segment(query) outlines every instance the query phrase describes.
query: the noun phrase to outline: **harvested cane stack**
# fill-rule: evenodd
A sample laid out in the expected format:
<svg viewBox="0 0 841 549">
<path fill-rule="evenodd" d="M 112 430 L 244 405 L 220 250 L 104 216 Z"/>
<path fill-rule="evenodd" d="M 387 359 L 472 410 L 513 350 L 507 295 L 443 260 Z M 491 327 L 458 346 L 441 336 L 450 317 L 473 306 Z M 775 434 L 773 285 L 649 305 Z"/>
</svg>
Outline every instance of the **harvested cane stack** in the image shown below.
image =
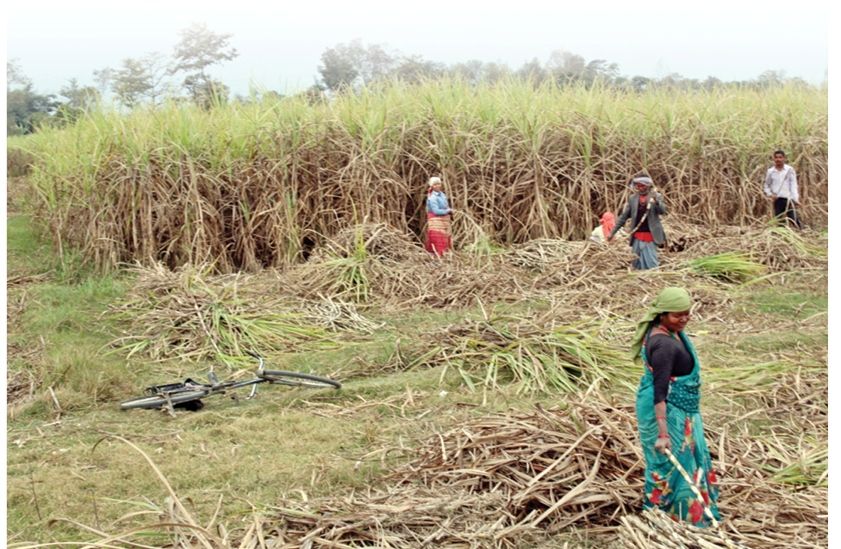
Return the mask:
<svg viewBox="0 0 841 549">
<path fill-rule="evenodd" d="M 481 418 L 432 437 L 417 451 L 417 458 L 391 473 L 389 487 L 344 497 L 323 499 L 282 509 L 274 531 L 282 547 L 357 547 L 362 546 L 417 547 L 423 544 L 460 547 L 513 547 L 527 539 L 537 542 L 568 527 L 578 527 L 594 536 L 612 534 L 623 549 L 694 547 L 782 547 L 798 549 L 827 546 L 826 488 L 813 484 L 794 491 L 766 472 L 773 468 L 781 446 L 758 444 L 749 433 L 728 436 L 727 430 L 707 432 L 715 463 L 722 466 L 720 509 L 723 517 L 722 530 L 699 530 L 661 520 L 661 515 L 648 513 L 636 519 L 642 496 L 642 461 L 632 408 L 610 405 L 593 394 L 590 401 L 551 411 L 538 407 L 531 413 L 499 414 Z"/>
<path fill-rule="evenodd" d="M 360 224 L 342 230 L 320 247 L 315 249 L 309 260 L 321 261 L 334 257 L 350 257 L 360 253 L 383 260 L 402 261 L 419 257 L 424 257 L 428 254 L 422 249 L 414 236 L 400 231 L 388 225 L 381 223 L 373 224 Z"/>
<path fill-rule="evenodd" d="M 470 305 L 477 298 L 488 301 L 509 300 L 522 296 L 531 276 L 529 272 L 517 268 L 500 259 L 455 252 L 441 258 L 434 257 L 405 235 L 385 225 L 361 225 L 342 232 L 332 241 L 314 251 L 307 263 L 293 267 L 281 275 L 281 286 L 287 294 L 310 299 L 319 295 L 359 303 L 384 303 L 397 308 L 423 305 L 437 307 Z"/>
<path fill-rule="evenodd" d="M 501 494 L 468 494 L 459 490 L 433 490 L 411 486 L 401 486 L 396 488 L 349 495 L 345 497 L 317 501 L 306 509 L 278 508 L 281 520 L 270 530 L 265 531 L 264 538 L 272 540 L 273 547 L 286 548 L 315 547 L 385 547 L 399 549 L 410 549 L 419 547 L 486 548 L 512 549 L 538 531 L 529 525 L 511 527 L 512 519 L 499 511 L 505 503 Z"/>
<path fill-rule="evenodd" d="M 613 523 L 619 514 L 629 512 L 640 504 L 642 489 L 641 455 L 632 438 L 633 425 L 629 411 L 609 407 L 599 408 L 577 403 L 567 410 L 546 410 L 539 408 L 532 414 L 491 416 L 468 426 L 459 427 L 430 440 L 419 452 L 419 457 L 392 476 L 400 483 L 418 482 L 433 489 L 458 488 L 470 494 L 501 493 L 506 503 L 502 511 L 519 525 L 539 526 L 556 531 L 574 524 L 596 529 Z"/>
<path fill-rule="evenodd" d="M 629 382 L 636 381 L 639 372 L 629 369 L 624 351 L 599 336 L 598 326 L 592 323 L 562 324 L 557 320 L 565 317 L 553 309 L 537 317 L 491 316 L 481 320 L 467 320 L 438 331 L 423 335 L 417 343 L 417 353 L 424 357 L 424 364 L 432 366 L 442 365 L 455 370 L 464 378 L 492 389 L 513 381 L 521 392 L 552 391 L 573 392 L 598 382 L 619 381 Z"/>
<path fill-rule="evenodd" d="M 547 252 L 554 248 L 543 246 L 542 256 L 536 253 L 539 248 L 526 244 L 522 249 L 516 249 L 508 255 L 513 263 L 532 262 L 531 268 L 540 271 L 533 284 L 533 288 L 564 287 L 579 287 L 586 286 L 597 280 L 615 278 L 626 274 L 635 256 L 626 241 L 617 241 L 611 244 L 600 244 L 585 242 L 570 242 L 569 253 L 553 255 Z M 546 263 L 540 263 L 545 257 Z"/>
<path fill-rule="evenodd" d="M 253 361 L 246 352 L 271 353 L 330 345 L 336 331 L 371 333 L 378 325 L 359 314 L 353 304 L 317 296 L 312 301 L 292 300 L 281 294 L 282 287 L 273 273 L 226 275 L 215 275 L 207 268 L 185 267 L 172 271 L 159 264 L 152 268 L 136 268 L 137 279 L 123 301 L 111 307 L 110 314 L 121 323 L 123 333 L 110 345 L 131 355 L 138 354 L 154 360 L 170 359 L 217 360 L 230 364 Z"/>
<path fill-rule="evenodd" d="M 739 233 L 724 235 L 713 238 L 706 236 L 691 240 L 679 257 L 686 259 L 694 259 L 728 253 L 739 253 L 745 255 L 775 271 L 796 270 L 826 270 L 827 260 L 827 239 L 817 233 L 808 231 L 800 232 L 784 227 L 775 227 L 760 229 L 745 229 Z"/>
<path fill-rule="evenodd" d="M 639 452 L 627 437 L 631 415 L 625 410 L 574 405 L 568 410 L 537 410 L 529 414 L 491 416 L 436 436 L 418 451 L 420 457 L 392 473 L 388 488 L 343 497 L 318 500 L 304 507 L 279 509 L 279 522 L 272 532 L 281 547 L 349 547 L 372 546 L 405 548 L 423 546 L 510 548 L 571 525 L 587 526 L 590 533 L 606 532 L 619 516 L 639 506 L 642 490 Z"/>
<path fill-rule="evenodd" d="M 720 532 L 712 529 L 699 529 L 681 522 L 676 522 L 665 513 L 659 510 L 647 509 L 640 515 L 629 515 L 621 517 L 621 525 L 619 529 L 619 540 L 615 547 L 623 549 L 684 549 L 694 547 L 701 549 L 745 549 L 744 545 L 736 544 Z"/>
<path fill-rule="evenodd" d="M 510 250 L 506 252 L 506 257 L 513 265 L 531 270 L 543 272 L 549 269 L 554 265 L 565 263 L 571 259 L 584 253 L 588 246 L 587 241 L 571 241 L 559 239 L 551 239 L 541 238 L 512 246 Z"/>
</svg>

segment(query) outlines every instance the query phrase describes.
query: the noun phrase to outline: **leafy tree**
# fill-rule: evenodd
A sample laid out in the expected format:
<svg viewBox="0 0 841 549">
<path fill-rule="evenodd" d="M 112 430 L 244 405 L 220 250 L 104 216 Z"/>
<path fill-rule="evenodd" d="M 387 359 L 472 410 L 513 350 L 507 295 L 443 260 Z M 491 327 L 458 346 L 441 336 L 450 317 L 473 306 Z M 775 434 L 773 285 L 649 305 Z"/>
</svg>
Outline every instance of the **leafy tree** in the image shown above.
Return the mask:
<svg viewBox="0 0 841 549">
<path fill-rule="evenodd" d="M 111 87 L 115 74 L 114 68 L 106 67 L 102 69 L 93 71 L 93 80 L 97 85 L 101 96 L 105 95 Z"/>
<path fill-rule="evenodd" d="M 321 54 L 321 64 L 317 67 L 321 77 L 321 82 L 325 88 L 331 91 L 339 91 L 345 88 L 352 87 L 360 75 L 360 65 L 359 52 L 351 46 L 340 44 L 333 48 L 329 48 Z"/>
<path fill-rule="evenodd" d="M 12 59 L 7 62 L 7 89 L 12 84 L 17 84 L 21 86 L 26 86 L 32 82 L 26 77 L 16 59 Z"/>
<path fill-rule="evenodd" d="M 635 76 L 631 78 L 631 88 L 636 91 L 639 92 L 645 91 L 651 85 L 652 81 L 651 79 L 646 77 L 640 76 Z"/>
<path fill-rule="evenodd" d="M 295 97 L 302 97 L 308 104 L 313 105 L 321 104 L 327 102 L 328 98 L 326 94 L 326 89 L 321 85 L 316 83 L 303 91 L 295 94 Z"/>
<path fill-rule="evenodd" d="M 388 52 L 382 45 L 372 44 L 365 51 L 362 61 L 362 69 L 361 73 L 363 80 L 366 84 L 372 82 L 388 77 L 390 73 L 395 67 L 398 61 L 396 55 Z"/>
<path fill-rule="evenodd" d="M 73 78 L 59 91 L 59 95 L 67 99 L 59 105 L 56 115 L 60 122 L 65 123 L 71 123 L 75 121 L 84 113 L 92 109 L 99 103 L 101 96 L 98 90 L 92 86 L 80 86 L 77 80 Z"/>
<path fill-rule="evenodd" d="M 760 74 L 757 81 L 760 87 L 773 87 L 782 85 L 785 80 L 785 75 L 783 71 L 767 70 Z"/>
<path fill-rule="evenodd" d="M 7 135 L 18 135 L 32 133 L 43 123 L 47 122 L 56 109 L 56 103 L 53 95 L 42 95 L 35 92 L 31 83 L 22 87 L 7 91 Z"/>
<path fill-rule="evenodd" d="M 394 75 L 402 63 L 398 54 L 388 52 L 383 45 L 373 44 L 366 47 L 361 40 L 357 39 L 347 43 L 341 43 L 324 51 L 321 56 L 321 64 L 317 67 L 321 77 L 320 83 L 325 89 L 335 92 L 345 88 L 354 88 L 372 83 Z"/>
<path fill-rule="evenodd" d="M 204 76 L 194 74 L 186 77 L 183 85 L 186 89 L 192 101 L 203 108 L 207 109 L 227 102 L 230 90 L 223 82 Z"/>
<path fill-rule="evenodd" d="M 484 63 L 480 60 L 473 59 L 453 65 L 449 70 L 450 74 L 462 79 L 472 85 L 477 85 L 482 82 L 484 76 L 483 71 Z"/>
<path fill-rule="evenodd" d="M 140 58 L 125 58 L 118 69 L 108 67 L 93 71 L 93 76 L 101 96 L 109 89 L 114 92 L 119 102 L 128 108 L 132 108 L 146 101 L 155 105 L 166 92 L 167 86 L 165 80 L 167 73 L 166 62 L 160 53 L 154 52 Z"/>
<path fill-rule="evenodd" d="M 174 55 L 174 64 L 170 70 L 169 74 L 186 73 L 182 86 L 186 89 L 193 100 L 206 107 L 223 98 L 226 99 L 229 91 L 225 85 L 218 81 L 214 81 L 207 73 L 207 69 L 213 65 L 232 60 L 238 56 L 237 50 L 229 45 L 230 34 L 218 34 L 211 31 L 203 24 L 197 24 L 181 31 L 181 41 L 176 45 Z"/>
<path fill-rule="evenodd" d="M 587 63 L 584 69 L 583 77 L 586 83 L 591 84 L 597 81 L 609 83 L 613 81 L 619 74 L 619 68 L 617 63 L 609 63 L 605 60 L 601 59 L 596 59 Z"/>
<path fill-rule="evenodd" d="M 547 76 L 546 72 L 536 57 L 531 60 L 522 65 L 516 72 L 516 76 L 524 80 L 528 80 L 535 84 L 540 84 L 545 80 Z"/>
<path fill-rule="evenodd" d="M 128 58 L 123 60 L 120 68 L 114 71 L 111 81 L 112 88 L 120 103 L 129 108 L 133 108 L 141 103 L 145 98 L 152 98 L 156 97 L 155 84 L 155 75 L 147 62 L 142 59 Z"/>
<path fill-rule="evenodd" d="M 661 79 L 658 83 L 659 85 L 664 86 L 676 88 L 687 87 L 691 87 L 691 82 L 690 82 L 678 73 L 671 73 Z"/>
<path fill-rule="evenodd" d="M 391 75 L 404 81 L 412 83 L 418 83 L 425 79 L 437 78 L 445 74 L 446 68 L 443 64 L 425 60 L 419 56 L 413 56 L 402 59 L 398 66 L 392 71 Z"/>
<path fill-rule="evenodd" d="M 586 71 L 586 61 L 582 56 L 561 50 L 556 50 L 551 53 L 546 65 L 546 70 L 557 82 L 561 84 L 574 81 L 583 77 Z"/>
<path fill-rule="evenodd" d="M 19 135 L 33 132 L 41 124 L 49 121 L 50 116 L 55 112 L 56 104 L 54 95 L 44 95 L 36 93 L 32 83 L 15 61 L 11 60 L 7 64 L 7 135 Z"/>
<path fill-rule="evenodd" d="M 483 71 L 483 80 L 490 83 L 495 83 L 507 78 L 511 75 L 511 70 L 507 65 L 503 63 L 490 62 L 484 64 Z"/>
</svg>

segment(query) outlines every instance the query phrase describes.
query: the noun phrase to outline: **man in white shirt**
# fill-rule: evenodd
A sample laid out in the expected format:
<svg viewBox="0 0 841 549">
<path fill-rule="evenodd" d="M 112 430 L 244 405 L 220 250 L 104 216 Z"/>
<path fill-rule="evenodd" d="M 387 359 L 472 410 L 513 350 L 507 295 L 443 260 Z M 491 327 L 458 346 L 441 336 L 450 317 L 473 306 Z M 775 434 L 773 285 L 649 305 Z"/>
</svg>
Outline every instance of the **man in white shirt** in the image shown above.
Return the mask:
<svg viewBox="0 0 841 549">
<path fill-rule="evenodd" d="M 774 166 L 767 170 L 764 186 L 764 193 L 772 200 L 775 218 L 781 221 L 784 216 L 796 229 L 801 227 L 796 209 L 800 204 L 796 174 L 793 168 L 785 163 L 786 157 L 784 151 L 776 150 L 773 155 Z"/>
</svg>

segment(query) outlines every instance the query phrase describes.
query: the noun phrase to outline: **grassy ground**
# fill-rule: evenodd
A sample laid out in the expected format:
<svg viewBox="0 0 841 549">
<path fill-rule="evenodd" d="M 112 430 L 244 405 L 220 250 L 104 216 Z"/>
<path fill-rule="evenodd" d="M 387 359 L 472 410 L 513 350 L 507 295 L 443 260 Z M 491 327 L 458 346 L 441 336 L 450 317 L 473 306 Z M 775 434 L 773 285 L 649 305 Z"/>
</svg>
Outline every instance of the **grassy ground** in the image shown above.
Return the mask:
<svg viewBox="0 0 841 549">
<path fill-rule="evenodd" d="M 145 513 L 131 520 L 151 523 L 164 514 L 167 491 L 143 456 L 115 437 L 127 438 L 147 453 L 199 519 L 207 524 L 221 500 L 220 521 L 231 529 L 242 526 L 256 511 L 265 514 L 285 500 L 303 499 L 377 485 L 387 467 L 412 457 L 412 449 L 431 434 L 493 411 L 530 408 L 536 401 L 550 406 L 567 397 L 556 395 L 517 395 L 513 389 L 469 391 L 456 372 L 439 368 L 401 369 L 400 352 L 419 332 L 447 325 L 477 311 L 425 311 L 408 314 L 377 310 L 371 313 L 384 326 L 370 337 L 337 350 L 268 358 L 289 368 L 335 376 L 345 382 L 341 392 L 318 392 L 269 387 L 254 400 L 209 399 L 201 412 L 179 412 L 175 418 L 156 411 L 120 412 L 118 401 L 139 395 L 144 386 L 203 374 L 210 364 L 176 362 L 152 363 L 108 353 L 107 345 L 116 328 L 105 312 L 132 284 L 125 275 L 97 277 L 71 264 L 61 265 L 27 218 L 15 213 L 8 218 L 9 282 L 9 378 L 23 387 L 10 402 L 7 439 L 8 541 L 76 541 L 88 535 L 70 521 L 113 532 L 115 521 L 132 513 Z M 727 397 L 730 388 L 770 387 L 782 377 L 797 372 L 825 373 L 827 345 L 827 277 L 775 279 L 747 288 L 732 286 L 724 290 L 734 303 L 728 316 L 694 324 L 709 389 L 704 406 L 711 424 L 727 421 L 751 396 Z M 746 425 L 761 437 L 772 427 L 767 418 L 746 418 Z M 616 398 L 629 401 L 633 395 L 617 387 Z M 507 306 L 521 309 L 542 306 L 540 302 Z M 586 543 L 586 533 L 578 532 L 579 543 Z"/>
</svg>

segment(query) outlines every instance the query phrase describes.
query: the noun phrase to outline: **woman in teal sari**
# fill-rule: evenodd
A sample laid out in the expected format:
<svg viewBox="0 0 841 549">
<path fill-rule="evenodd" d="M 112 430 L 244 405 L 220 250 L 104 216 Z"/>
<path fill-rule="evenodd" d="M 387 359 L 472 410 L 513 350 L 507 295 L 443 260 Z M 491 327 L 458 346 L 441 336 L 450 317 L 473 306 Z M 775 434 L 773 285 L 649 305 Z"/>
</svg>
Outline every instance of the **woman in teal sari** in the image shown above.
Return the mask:
<svg viewBox="0 0 841 549">
<path fill-rule="evenodd" d="M 683 331 L 689 319 L 692 302 L 687 291 L 681 288 L 667 288 L 662 291 L 638 326 L 632 348 L 633 358 L 646 366 L 637 393 L 636 410 L 645 462 L 644 508 L 657 507 L 670 514 L 673 518 L 686 521 L 698 526 L 707 526 L 710 522 L 704 510 L 706 506 L 716 520 L 720 519 L 717 506 L 718 490 L 708 448 L 704 438 L 703 424 L 699 408 L 700 394 L 700 363 L 692 343 Z M 703 506 L 689 484 L 667 456 L 666 450 L 671 451 L 691 478 L 704 500 Z"/>
</svg>

